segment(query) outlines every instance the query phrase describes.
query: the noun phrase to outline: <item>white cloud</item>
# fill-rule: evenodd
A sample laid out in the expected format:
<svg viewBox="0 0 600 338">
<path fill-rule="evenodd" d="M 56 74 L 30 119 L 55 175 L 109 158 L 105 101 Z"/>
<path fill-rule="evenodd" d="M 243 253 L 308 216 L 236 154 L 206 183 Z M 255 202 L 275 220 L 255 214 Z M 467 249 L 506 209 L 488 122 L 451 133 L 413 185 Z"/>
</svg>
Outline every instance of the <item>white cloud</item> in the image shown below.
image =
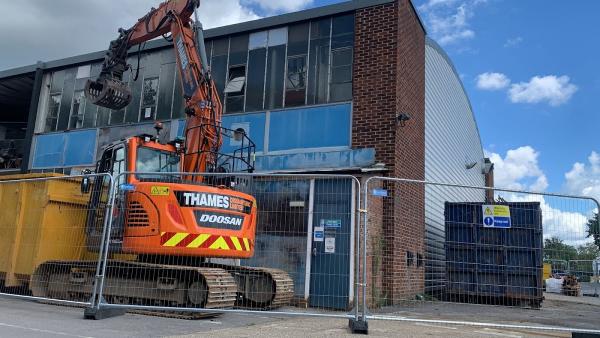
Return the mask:
<svg viewBox="0 0 600 338">
<path fill-rule="evenodd" d="M 593 197 L 600 201 L 600 155 L 594 151 L 588 158 L 588 163 L 575 163 L 570 171 L 565 174 L 565 187 L 568 192 L 572 194 Z"/>
<path fill-rule="evenodd" d="M 242 0 L 242 4 L 253 4 L 257 5 L 262 9 L 270 13 L 274 13 L 296 11 L 305 8 L 310 5 L 315 1 L 311 0 L 287 0 L 283 1 L 263 0 Z"/>
<path fill-rule="evenodd" d="M 582 245 L 592 241 L 587 236 L 587 222 L 593 215 L 592 205 L 584 201 L 575 201 L 571 199 L 539 195 L 507 193 L 499 192 L 496 195 L 501 197 L 508 202 L 539 202 L 542 213 L 543 235 L 544 239 L 548 239 L 554 237 L 563 240 L 566 244 L 576 246 Z M 578 211 L 582 209 L 588 209 L 585 211 Z M 578 210 L 573 211 L 574 208 Z"/>
<path fill-rule="evenodd" d="M 517 37 L 507 39 L 507 40 L 504 45 L 504 47 L 508 48 L 510 47 L 514 47 L 518 45 L 524 41 L 524 40 L 521 36 L 517 36 Z"/>
<path fill-rule="evenodd" d="M 0 21 L 0 49 L 3 53 L 0 59 L 0 70 L 32 64 L 38 60 L 47 61 L 106 49 L 110 41 L 117 37 L 118 27 L 129 28 L 148 12 L 152 6 L 157 7 L 160 1 L 155 0 L 124 0 L 118 1 L 88 0 L 84 1 L 62 0 L 43 1 L 35 0 L 21 0 L 19 1 L 3 1 L 2 6 L 3 20 Z M 199 11 L 200 18 L 205 28 L 212 28 L 261 18 L 259 14 L 270 14 L 273 10 L 278 13 L 300 9 L 310 4 L 313 0 L 270 1 L 264 0 L 207 0 L 202 2 Z"/>
<path fill-rule="evenodd" d="M 461 42 L 474 38 L 476 34 L 474 30 L 470 28 L 469 20 L 474 16 L 475 9 L 477 5 L 486 2 L 485 0 L 430 0 L 417 8 L 422 13 L 431 34 L 440 44 L 445 45 L 457 44 Z"/>
<path fill-rule="evenodd" d="M 459 0 L 430 0 L 417 8 L 422 11 L 426 11 L 431 9 L 437 6 L 448 6 L 453 4 L 457 2 Z"/>
<path fill-rule="evenodd" d="M 509 78 L 505 74 L 499 73 L 494 73 L 486 72 L 478 75 L 477 80 L 477 88 L 484 90 L 498 90 L 503 89 L 509 86 L 511 82 Z"/>
<path fill-rule="evenodd" d="M 562 76 L 558 77 L 554 75 L 548 76 L 535 76 L 528 82 L 523 82 L 512 85 L 508 92 L 510 100 L 514 103 L 535 103 L 546 102 L 552 106 L 558 106 L 568 102 L 578 89 L 578 87 L 570 82 L 569 76 Z"/>
<path fill-rule="evenodd" d="M 530 146 L 525 146 L 507 151 L 506 156 L 502 158 L 501 154 L 485 152 L 494 165 L 494 176 L 495 186 L 499 188 L 504 188 L 518 190 L 525 190 L 544 191 L 548 186 L 547 178 L 543 171 L 539 168 L 538 161 L 539 154 L 535 149 Z"/>
</svg>

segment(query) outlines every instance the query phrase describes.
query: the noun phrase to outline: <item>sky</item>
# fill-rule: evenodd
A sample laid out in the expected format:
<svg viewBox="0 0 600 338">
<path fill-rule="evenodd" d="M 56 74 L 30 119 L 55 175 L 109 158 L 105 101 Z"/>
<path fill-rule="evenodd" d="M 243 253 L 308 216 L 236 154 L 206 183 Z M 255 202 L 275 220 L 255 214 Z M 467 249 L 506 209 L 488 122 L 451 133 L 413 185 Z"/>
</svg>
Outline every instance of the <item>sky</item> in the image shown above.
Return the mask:
<svg viewBox="0 0 600 338">
<path fill-rule="evenodd" d="M 455 64 L 470 98 L 476 116 L 485 152 L 496 165 L 496 185 L 501 187 L 566 193 L 600 198 L 600 141 L 597 136 L 600 122 L 598 98 L 600 94 L 600 44 L 595 43 L 600 33 L 597 17 L 600 12 L 600 0 L 574 0 L 565 5 L 565 1 L 528 0 L 413 0 L 426 26 L 429 36 L 441 44 Z M 0 22 L 0 70 L 34 63 L 39 59 L 46 61 L 105 49 L 115 35 L 116 27 L 127 27 L 160 1 L 156 0 L 52 0 L 5 1 L 2 5 L 3 18 Z M 203 0 L 200 15 L 205 27 L 209 28 L 339 2 L 335 0 Z"/>
</svg>

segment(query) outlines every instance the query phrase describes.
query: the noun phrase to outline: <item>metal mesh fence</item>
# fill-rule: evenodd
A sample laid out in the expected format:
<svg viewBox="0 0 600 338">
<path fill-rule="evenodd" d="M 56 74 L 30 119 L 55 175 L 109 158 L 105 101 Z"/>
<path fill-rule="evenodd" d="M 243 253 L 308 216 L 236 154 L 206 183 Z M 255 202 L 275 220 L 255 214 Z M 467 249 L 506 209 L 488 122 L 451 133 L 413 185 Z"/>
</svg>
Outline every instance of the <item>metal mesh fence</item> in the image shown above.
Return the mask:
<svg viewBox="0 0 600 338">
<path fill-rule="evenodd" d="M 355 178 L 348 176 L 318 175 L 202 174 L 201 182 L 198 174 L 126 174 L 114 178 L 117 183 L 114 209 L 102 289 L 103 306 L 143 310 L 157 310 L 187 312 L 266 311 L 285 313 L 315 313 L 346 317 L 355 300 L 355 241 L 356 207 L 360 189 Z"/>
<path fill-rule="evenodd" d="M 593 241 L 598 204 L 593 199 L 547 194 L 542 194 L 435 183 L 389 178 L 372 178 L 365 183 L 366 231 L 360 234 L 366 242 L 365 272 L 367 313 L 402 318 L 418 313 L 420 318 L 461 319 L 481 313 L 477 308 L 483 305 L 497 305 L 484 311 L 492 322 L 499 318 L 492 315 L 496 312 L 506 320 L 505 308 L 521 308 L 530 310 L 514 310 L 509 316 L 531 316 L 531 309 L 541 310 L 543 314 L 553 313 L 590 314 L 600 308 L 597 298 L 583 298 L 582 287 L 589 291 L 593 274 L 592 263 L 589 257 L 597 257 L 599 248 Z M 544 278 L 544 268 L 553 270 Z M 578 323 L 584 326 L 591 323 Z"/>
<path fill-rule="evenodd" d="M 95 277 L 97 274 L 100 245 L 94 245 L 93 234 L 98 231 L 97 239 L 101 239 L 107 205 L 112 185 L 111 177 L 107 175 L 91 175 L 86 177 L 87 189 L 82 189 L 83 176 L 64 176 L 44 174 L 40 175 L 8 176 L 0 179 L 0 280 L 2 295 L 84 304 L 88 304 L 93 297 Z"/>
</svg>

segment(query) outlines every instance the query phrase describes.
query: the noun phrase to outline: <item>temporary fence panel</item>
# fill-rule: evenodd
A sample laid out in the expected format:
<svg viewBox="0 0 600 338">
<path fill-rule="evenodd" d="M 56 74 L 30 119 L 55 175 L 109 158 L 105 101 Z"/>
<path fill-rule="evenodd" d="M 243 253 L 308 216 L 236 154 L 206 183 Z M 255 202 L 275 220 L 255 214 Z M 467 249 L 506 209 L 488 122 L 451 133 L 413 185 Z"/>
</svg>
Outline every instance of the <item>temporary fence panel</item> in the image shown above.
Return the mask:
<svg viewBox="0 0 600 338">
<path fill-rule="evenodd" d="M 112 184 L 110 175 L 68 176 L 49 174 L 29 174 L 0 177 L 0 270 L 0 292 L 6 296 L 41 299 L 78 304 L 89 304 L 94 295 L 94 282 L 97 275 L 101 247 L 100 242 L 94 243 L 94 237 L 101 241 Z"/>
<path fill-rule="evenodd" d="M 98 307 L 144 310 L 190 312 L 268 311 L 283 314 L 300 314 L 348 317 L 355 300 L 355 267 L 356 217 L 360 187 L 355 177 L 340 175 L 186 174 L 166 173 L 124 173 L 116 177 L 115 209 L 107 243 L 106 258 L 100 289 L 102 300 Z M 256 229 L 249 225 L 256 216 Z"/>
<path fill-rule="evenodd" d="M 434 316 L 441 321 L 456 318 L 464 319 L 480 312 L 474 307 L 489 305 L 530 309 L 514 311 L 556 310 L 556 303 L 544 304 L 543 263 L 565 260 L 563 295 L 569 295 L 569 276 L 573 276 L 575 284 L 585 286 L 585 277 L 593 274 L 591 261 L 585 261 L 586 271 L 568 271 L 568 261 L 577 262 L 577 258 L 599 252 L 590 231 L 597 221 L 598 203 L 591 198 L 484 188 L 401 179 L 373 177 L 364 184 L 365 212 L 361 240 L 366 248 L 361 264 L 364 285 L 361 292 L 369 319 L 406 319 L 414 310 L 423 316 L 411 318 L 419 321 Z M 589 311 L 574 307 L 560 308 L 563 314 L 572 311 L 573 318 L 577 318 L 577 311 Z M 593 323 L 571 323 L 583 330 L 594 329 Z M 486 320 L 486 316 L 479 316 L 480 322 Z M 489 317 L 495 311 L 488 309 Z M 444 314 L 444 305 L 448 311 Z"/>
</svg>

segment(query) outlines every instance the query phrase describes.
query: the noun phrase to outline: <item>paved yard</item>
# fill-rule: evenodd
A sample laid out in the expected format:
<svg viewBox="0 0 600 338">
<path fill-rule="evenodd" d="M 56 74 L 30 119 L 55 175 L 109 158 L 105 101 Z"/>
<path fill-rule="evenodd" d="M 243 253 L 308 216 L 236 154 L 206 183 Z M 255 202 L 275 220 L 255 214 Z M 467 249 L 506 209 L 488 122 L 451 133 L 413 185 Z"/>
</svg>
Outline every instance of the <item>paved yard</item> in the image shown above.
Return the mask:
<svg viewBox="0 0 600 338">
<path fill-rule="evenodd" d="M 347 327 L 347 321 L 342 319 L 295 317 L 282 317 L 263 315 L 227 314 L 213 319 L 197 320 L 191 321 L 130 314 L 124 316 L 98 321 L 83 320 L 82 309 L 41 304 L 13 299 L 0 298 L 0 336 L 27 337 L 225 337 L 352 337 Z M 443 325 L 431 323 L 413 323 L 371 320 L 370 325 L 370 336 L 375 337 L 570 337 L 570 333 L 545 331 L 535 332 L 521 330 L 452 325 Z M 523 316 L 517 320 L 506 314 L 517 310 L 498 307 L 483 307 L 455 304 L 436 304 L 436 307 L 419 306 L 419 311 L 403 311 L 396 314 L 422 318 L 431 318 L 436 317 L 458 320 L 470 319 L 484 321 L 494 319 L 501 322 L 516 324 L 533 323 L 540 322 Z M 595 319 L 582 318 L 579 325 L 599 325 L 597 313 Z M 548 324 L 560 325 L 560 322 L 549 321 Z M 541 311 L 528 310 L 535 314 L 541 314 Z"/>
</svg>

